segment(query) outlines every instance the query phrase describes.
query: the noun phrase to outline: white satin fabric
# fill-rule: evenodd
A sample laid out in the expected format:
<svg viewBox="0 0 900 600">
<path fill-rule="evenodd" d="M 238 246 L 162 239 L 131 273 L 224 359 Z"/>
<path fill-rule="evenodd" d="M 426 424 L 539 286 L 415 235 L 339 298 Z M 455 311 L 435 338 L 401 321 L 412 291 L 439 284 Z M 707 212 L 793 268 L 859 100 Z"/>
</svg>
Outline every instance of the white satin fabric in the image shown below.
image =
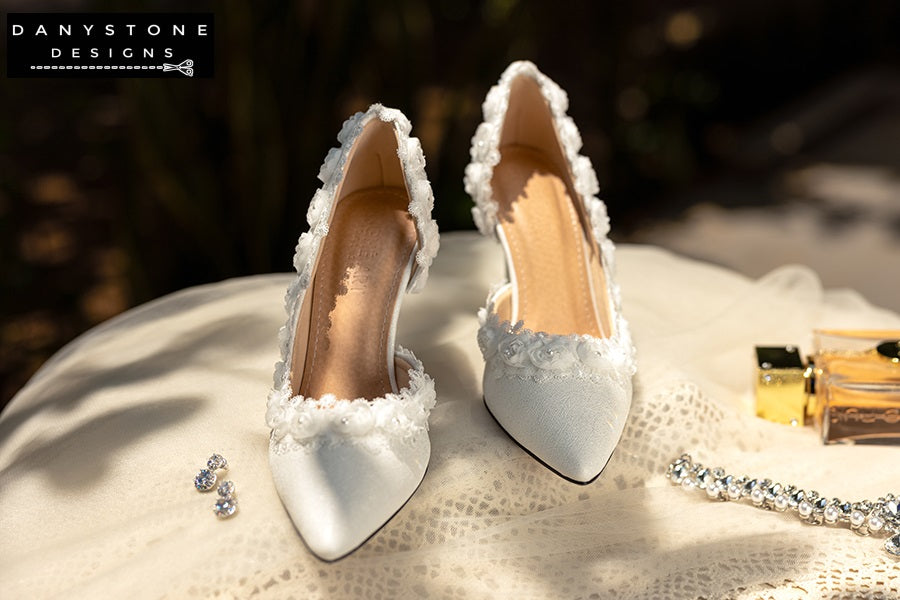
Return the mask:
<svg viewBox="0 0 900 600">
<path fill-rule="evenodd" d="M 137 308 L 90 331 L 55 355 L 0 416 L 0 595 L 11 598 L 291 598 L 485 597 L 502 598 L 616 597 L 621 598 L 883 598 L 900 596 L 900 564 L 881 550 L 881 539 L 859 537 L 844 528 L 806 526 L 789 515 L 768 513 L 744 504 L 709 502 L 703 494 L 671 486 L 662 475 L 668 461 L 685 450 L 705 464 L 814 489 L 825 495 L 858 500 L 897 491 L 897 446 L 821 446 L 814 432 L 772 424 L 752 417 L 752 345 L 797 342 L 808 350 L 813 326 L 900 328 L 900 316 L 872 307 L 851 290 L 824 291 L 814 273 L 801 267 L 785 267 L 754 281 L 720 268 L 680 258 L 652 247 L 621 246 L 618 252 L 618 278 L 638 355 L 633 404 L 622 438 L 601 476 L 586 487 L 567 482 L 527 455 L 494 423 L 481 402 L 482 359 L 476 343 L 476 311 L 503 270 L 500 248 L 473 232 L 445 235 L 426 290 L 404 302 L 397 341 L 415 350 L 436 382 L 437 402 L 430 419 L 432 460 L 418 492 L 382 530 L 350 556 L 329 565 L 306 550 L 276 494 L 267 464 L 268 434 L 264 415 L 288 275 L 255 276 L 184 290 Z M 227 457 L 241 508 L 232 519 L 219 521 L 212 512 L 213 497 L 194 490 L 191 479 L 213 451 Z"/>
</svg>

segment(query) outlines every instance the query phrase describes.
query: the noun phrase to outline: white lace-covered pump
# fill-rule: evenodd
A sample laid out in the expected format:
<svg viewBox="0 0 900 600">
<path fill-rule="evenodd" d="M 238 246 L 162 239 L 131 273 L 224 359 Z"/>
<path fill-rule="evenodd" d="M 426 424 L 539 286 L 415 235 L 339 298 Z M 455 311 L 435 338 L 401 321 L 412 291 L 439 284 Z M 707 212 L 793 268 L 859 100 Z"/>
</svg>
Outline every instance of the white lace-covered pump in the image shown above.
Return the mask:
<svg viewBox="0 0 900 600">
<path fill-rule="evenodd" d="M 480 314 L 478 341 L 486 363 L 483 384 L 485 404 L 498 422 L 520 445 L 561 475 L 576 482 L 589 482 L 602 471 L 619 439 L 631 404 L 634 352 L 627 324 L 621 313 L 619 288 L 614 282 L 614 246 L 607 236 L 609 225 L 605 204 L 596 197 L 600 187 L 589 159 L 579 154 L 582 137 L 567 113 L 567 94 L 529 62 L 512 62 L 482 104 L 485 121 L 477 128 L 465 177 L 465 189 L 474 199 L 473 217 L 482 234 L 496 236 L 505 251 L 509 280 L 493 290 Z"/>
<path fill-rule="evenodd" d="M 266 419 L 271 430 L 270 465 L 276 489 L 309 550 L 325 560 L 335 560 L 351 552 L 385 524 L 411 496 L 423 478 L 431 452 L 426 420 L 435 402 L 434 383 L 413 354 L 395 344 L 396 323 L 404 290 L 421 290 L 439 245 L 437 225 L 431 217 L 433 194 L 424 170 L 425 163 L 418 139 L 410 136 L 411 124 L 401 112 L 377 104 L 347 120 L 338 136 L 340 147 L 330 150 L 318 176 L 324 184 L 314 195 L 308 211 L 309 231 L 300 236 L 293 264 L 299 274 L 286 293 L 287 324 L 280 331 L 281 361 L 276 365 L 273 390 L 269 395 Z"/>
</svg>

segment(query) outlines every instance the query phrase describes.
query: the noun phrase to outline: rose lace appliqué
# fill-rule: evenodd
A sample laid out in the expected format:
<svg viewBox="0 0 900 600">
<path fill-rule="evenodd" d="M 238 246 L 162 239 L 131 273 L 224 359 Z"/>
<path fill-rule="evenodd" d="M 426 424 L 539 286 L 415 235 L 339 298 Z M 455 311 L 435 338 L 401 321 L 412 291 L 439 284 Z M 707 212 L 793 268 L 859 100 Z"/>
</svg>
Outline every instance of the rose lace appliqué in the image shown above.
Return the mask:
<svg viewBox="0 0 900 600">
<path fill-rule="evenodd" d="M 630 337 L 623 319 L 617 321 L 617 334 L 610 338 L 598 338 L 588 335 L 556 335 L 525 329 L 521 321 L 515 324 L 500 319 L 490 306 L 479 311 L 480 327 L 478 333 L 478 344 L 491 373 L 498 377 L 514 377 L 542 381 L 567 378 L 584 379 L 595 381 L 613 379 L 624 387 L 635 372 L 635 365 Z"/>
</svg>

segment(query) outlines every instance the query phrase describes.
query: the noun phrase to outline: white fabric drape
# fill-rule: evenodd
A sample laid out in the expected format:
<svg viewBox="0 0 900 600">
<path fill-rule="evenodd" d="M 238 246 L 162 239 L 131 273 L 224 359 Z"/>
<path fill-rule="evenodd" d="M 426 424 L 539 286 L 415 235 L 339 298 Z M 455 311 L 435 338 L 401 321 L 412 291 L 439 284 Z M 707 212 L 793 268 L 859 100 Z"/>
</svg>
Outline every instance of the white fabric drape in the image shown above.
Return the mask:
<svg viewBox="0 0 900 600">
<path fill-rule="evenodd" d="M 328 565 L 307 552 L 279 501 L 269 475 L 264 415 L 288 275 L 264 275 L 187 289 L 129 311 L 72 342 L 43 367 L 0 416 L 0 596 L 11 598 L 194 598 L 427 598 L 741 598 L 900 597 L 900 563 L 881 550 L 881 538 L 863 538 L 844 528 L 807 526 L 791 515 L 767 513 L 745 504 L 709 502 L 701 492 L 685 493 L 662 476 L 666 463 L 684 450 L 705 464 L 789 483 L 853 501 L 898 491 L 897 446 L 822 446 L 813 430 L 774 425 L 752 416 L 753 344 L 794 343 L 809 350 L 813 326 L 900 328 L 898 315 L 874 308 L 852 291 L 824 291 L 815 274 L 801 267 L 784 267 L 756 281 L 717 267 L 680 258 L 653 247 L 624 246 L 618 250 L 618 279 L 638 353 L 634 403 L 623 438 L 601 476 L 586 487 L 569 483 L 535 461 L 506 436 L 486 412 L 481 397 L 482 361 L 475 341 L 477 308 L 503 272 L 500 248 L 473 233 L 446 234 L 425 292 L 406 298 L 397 341 L 416 352 L 436 381 L 438 400 L 431 418 L 432 459 L 421 488 L 388 525 L 348 558 Z M 233 519 L 219 522 L 211 511 L 213 496 L 196 492 L 191 479 L 213 451 L 227 457 L 241 508 Z"/>
</svg>

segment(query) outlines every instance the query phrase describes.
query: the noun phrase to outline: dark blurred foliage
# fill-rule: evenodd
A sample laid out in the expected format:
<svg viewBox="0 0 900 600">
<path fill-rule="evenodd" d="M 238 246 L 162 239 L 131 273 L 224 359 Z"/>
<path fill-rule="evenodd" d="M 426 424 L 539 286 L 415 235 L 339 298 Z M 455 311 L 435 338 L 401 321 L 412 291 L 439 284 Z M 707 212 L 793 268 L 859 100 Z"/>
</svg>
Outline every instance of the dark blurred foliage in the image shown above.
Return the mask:
<svg viewBox="0 0 900 600">
<path fill-rule="evenodd" d="M 0 2 L 3 11 L 214 11 L 216 20 L 216 76 L 212 79 L 3 79 L 0 97 L 0 372 L 0 407 L 51 353 L 83 330 L 130 307 L 183 287 L 254 273 L 289 270 L 294 242 L 304 227 L 307 202 L 317 186 L 316 173 L 344 118 L 376 101 L 403 109 L 421 139 L 437 200 L 435 212 L 442 231 L 472 228 L 461 178 L 485 93 L 511 59 L 530 58 L 570 93 L 570 113 L 580 127 L 619 237 L 646 221 L 683 209 L 671 199 L 699 181 L 727 171 L 750 174 L 797 145 L 797 131 L 778 131 L 761 150 L 746 146 L 744 132 L 770 113 L 851 72 L 895 67 L 900 48 L 900 11 L 896 2 L 826 2 L 813 0 L 662 2 L 530 2 L 522 0 L 471 0 L 148 2 L 122 1 Z"/>
</svg>

